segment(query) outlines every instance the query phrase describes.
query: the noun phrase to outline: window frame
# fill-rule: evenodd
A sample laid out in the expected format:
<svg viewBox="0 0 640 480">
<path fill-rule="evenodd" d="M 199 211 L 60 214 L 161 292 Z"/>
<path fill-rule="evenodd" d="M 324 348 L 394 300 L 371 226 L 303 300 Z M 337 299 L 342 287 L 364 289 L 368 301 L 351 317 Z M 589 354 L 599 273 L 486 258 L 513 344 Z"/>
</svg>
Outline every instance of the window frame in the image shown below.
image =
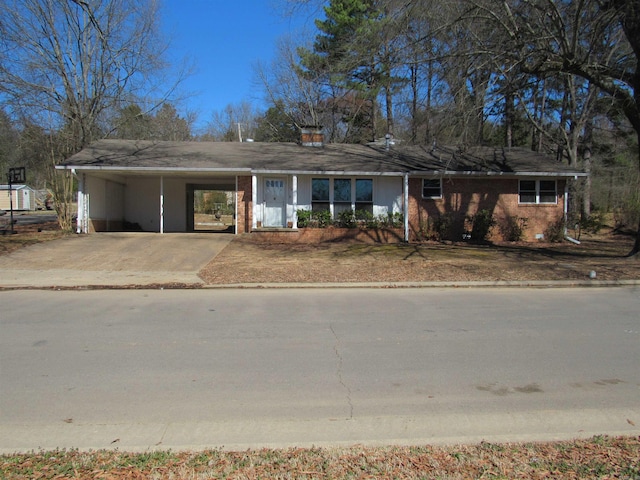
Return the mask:
<svg viewBox="0 0 640 480">
<path fill-rule="evenodd" d="M 557 179 L 549 180 L 551 179 L 518 179 L 518 205 L 558 205 L 558 183 Z M 553 201 L 543 201 L 542 197 L 550 197 L 552 191 L 548 188 L 542 188 L 544 182 L 549 183 L 553 183 Z M 523 190 L 522 183 L 524 182 L 534 183 L 533 188 L 528 188 Z M 523 195 L 532 196 L 535 198 L 531 201 L 523 201 Z"/>
<path fill-rule="evenodd" d="M 368 211 L 373 212 L 374 198 L 374 179 L 370 177 L 350 177 L 352 176 L 325 177 L 319 176 L 311 178 L 311 203 L 312 211 L 324 210 L 328 210 L 332 213 L 332 217 L 337 219 L 340 212 L 345 210 L 348 203 L 349 205 L 348 209 L 355 211 L 360 208 Z M 320 199 L 314 199 L 314 191 L 313 189 L 314 181 L 329 181 L 329 187 L 328 200 Z M 339 182 L 349 181 L 349 200 L 343 199 L 336 200 L 336 194 L 335 181 Z M 358 181 L 366 181 L 370 182 L 370 199 L 364 199 L 358 196 Z M 347 190 L 346 188 L 342 189 L 338 188 L 338 192 Z"/>
<path fill-rule="evenodd" d="M 443 185 L 442 178 L 422 178 L 422 199 L 443 199 L 443 193 L 442 189 Z M 426 182 L 439 182 L 437 187 L 438 191 L 438 195 L 425 195 L 425 190 L 428 188 L 434 191 L 436 187 L 432 186 L 429 187 L 425 186 Z"/>
</svg>

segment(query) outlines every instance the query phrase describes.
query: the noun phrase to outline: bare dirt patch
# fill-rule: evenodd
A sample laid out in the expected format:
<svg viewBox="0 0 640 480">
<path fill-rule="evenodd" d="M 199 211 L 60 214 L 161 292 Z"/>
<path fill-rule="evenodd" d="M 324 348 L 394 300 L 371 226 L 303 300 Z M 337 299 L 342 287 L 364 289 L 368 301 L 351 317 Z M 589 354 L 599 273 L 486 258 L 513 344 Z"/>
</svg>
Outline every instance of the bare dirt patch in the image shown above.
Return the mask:
<svg viewBox="0 0 640 480">
<path fill-rule="evenodd" d="M 17 222 L 12 230 L 16 233 L 11 233 L 10 225 L 8 215 L 0 217 L 0 255 L 6 254 L 24 247 L 62 237 L 66 234 L 60 230 L 60 225 L 56 222 L 46 222 L 34 224 L 21 224 Z"/>
<path fill-rule="evenodd" d="M 633 244 L 633 238 L 626 235 L 609 233 L 601 235 L 583 236 L 580 246 L 570 243 L 505 243 L 486 245 L 429 243 L 388 245 L 341 242 L 316 244 L 268 244 L 257 242 L 250 235 L 237 237 L 210 263 L 200 273 L 201 278 L 209 284 L 264 283 L 377 282 L 421 282 L 588 280 L 592 271 L 598 280 L 640 280 L 640 261 L 626 256 Z"/>
</svg>

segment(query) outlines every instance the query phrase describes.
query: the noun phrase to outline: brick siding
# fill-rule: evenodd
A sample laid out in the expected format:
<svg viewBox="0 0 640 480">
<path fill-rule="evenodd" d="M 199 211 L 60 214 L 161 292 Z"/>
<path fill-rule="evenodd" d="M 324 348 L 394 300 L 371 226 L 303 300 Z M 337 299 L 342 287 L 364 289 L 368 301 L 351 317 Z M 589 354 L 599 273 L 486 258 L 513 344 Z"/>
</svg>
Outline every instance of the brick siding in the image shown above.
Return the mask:
<svg viewBox="0 0 640 480">
<path fill-rule="evenodd" d="M 465 229 L 465 217 L 473 215 L 482 210 L 490 210 L 497 223 L 493 228 L 489 239 L 496 241 L 505 239 L 501 230 L 513 217 L 527 218 L 522 240 L 535 241 L 537 234 L 544 234 L 549 226 L 563 219 L 564 212 L 564 180 L 557 180 L 557 203 L 552 205 L 522 205 L 518 203 L 518 179 L 499 179 L 443 178 L 442 183 L 442 199 L 422 199 L 422 178 L 410 178 L 409 183 L 409 219 L 410 241 L 421 240 L 428 235 L 435 218 L 448 213 L 454 221 L 454 239 L 461 239 Z"/>
</svg>

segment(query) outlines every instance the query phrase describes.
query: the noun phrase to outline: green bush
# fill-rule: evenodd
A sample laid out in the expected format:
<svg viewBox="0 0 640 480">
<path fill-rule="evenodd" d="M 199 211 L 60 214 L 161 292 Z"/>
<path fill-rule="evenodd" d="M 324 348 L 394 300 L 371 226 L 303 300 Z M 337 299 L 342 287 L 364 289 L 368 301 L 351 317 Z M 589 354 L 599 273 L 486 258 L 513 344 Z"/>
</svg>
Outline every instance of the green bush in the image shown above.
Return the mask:
<svg viewBox="0 0 640 480">
<path fill-rule="evenodd" d="M 366 210 L 348 210 L 340 212 L 337 219 L 333 221 L 330 211 L 319 211 L 315 212 L 303 209 L 297 209 L 297 224 L 299 228 L 325 228 L 332 224 L 342 228 L 353 228 L 357 227 L 372 228 L 399 228 L 403 226 L 404 222 L 404 217 L 402 213 L 398 213 L 375 216 L 370 212 Z"/>
<path fill-rule="evenodd" d="M 451 212 L 446 212 L 434 217 L 430 222 L 428 229 L 432 231 L 432 238 L 433 238 L 439 241 L 449 240 L 453 240 L 455 227 L 455 215 Z"/>
<path fill-rule="evenodd" d="M 380 226 L 388 227 L 393 228 L 400 228 L 404 226 L 404 215 L 399 212 L 394 213 L 387 213 L 387 215 L 380 215 L 378 219 Z"/>
<path fill-rule="evenodd" d="M 311 221 L 311 216 L 312 212 L 308 210 L 300 209 L 296 211 L 297 217 L 297 224 L 299 228 L 304 228 L 308 227 Z"/>
<path fill-rule="evenodd" d="M 467 216 L 466 220 L 471 226 L 471 240 L 476 241 L 485 241 L 489 236 L 491 229 L 495 226 L 496 222 L 491 211 L 485 209 L 477 212 L 475 215 Z"/>
<path fill-rule="evenodd" d="M 329 211 L 319 211 L 315 212 L 308 210 L 302 209 L 298 209 L 296 212 L 298 220 L 297 224 L 299 228 L 324 228 L 331 224 L 332 220 L 331 215 Z"/>
<path fill-rule="evenodd" d="M 344 228 L 355 228 L 357 225 L 356 216 L 352 210 L 346 210 L 339 213 L 337 222 L 337 226 Z"/>
</svg>

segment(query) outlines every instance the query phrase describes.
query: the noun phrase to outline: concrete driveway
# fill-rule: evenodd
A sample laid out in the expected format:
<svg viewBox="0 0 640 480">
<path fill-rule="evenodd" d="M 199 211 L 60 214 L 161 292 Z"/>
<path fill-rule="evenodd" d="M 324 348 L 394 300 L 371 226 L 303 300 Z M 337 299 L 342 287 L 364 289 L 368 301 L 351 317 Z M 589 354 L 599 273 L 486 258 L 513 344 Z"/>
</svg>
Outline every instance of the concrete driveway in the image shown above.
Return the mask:
<svg viewBox="0 0 640 480">
<path fill-rule="evenodd" d="M 86 235 L 75 235 L 27 247 L 0 258 L 0 288 L 23 287 L 27 286 L 40 287 L 112 286 L 144 285 L 203 284 L 197 273 L 214 258 L 234 237 L 229 234 L 194 233 L 172 233 L 168 234 L 130 232 L 126 233 L 102 233 Z"/>
</svg>

